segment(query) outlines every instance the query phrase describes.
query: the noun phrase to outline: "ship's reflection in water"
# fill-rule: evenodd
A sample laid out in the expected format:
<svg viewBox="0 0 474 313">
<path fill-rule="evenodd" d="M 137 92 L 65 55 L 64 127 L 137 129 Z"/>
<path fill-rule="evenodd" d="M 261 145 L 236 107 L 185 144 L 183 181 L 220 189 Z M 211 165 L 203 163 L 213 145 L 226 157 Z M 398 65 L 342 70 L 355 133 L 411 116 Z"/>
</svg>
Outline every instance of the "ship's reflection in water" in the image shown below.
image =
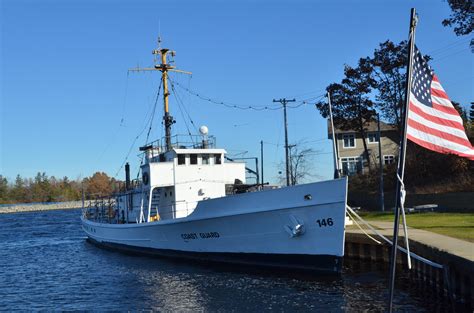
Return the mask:
<svg viewBox="0 0 474 313">
<path fill-rule="evenodd" d="M 386 270 L 367 263 L 346 262 L 341 276 L 322 276 L 314 274 L 300 274 L 278 271 L 243 268 L 239 266 L 214 266 L 128 255 L 100 249 L 86 242 L 79 225 L 79 210 L 0 215 L 0 294 L 7 295 L 0 298 L 0 308 L 6 310 L 66 310 L 133 311 L 142 310 L 184 312 L 256 312 L 269 311 L 338 312 L 385 311 L 387 292 Z M 400 275 L 395 298 L 396 312 L 444 312 L 450 309 L 440 298 L 411 284 Z"/>
<path fill-rule="evenodd" d="M 184 273 L 179 274 L 160 271 L 154 271 L 147 273 L 142 273 L 139 269 L 136 271 L 137 277 L 137 284 L 142 287 L 142 293 L 148 295 L 148 299 L 142 308 L 167 311 L 201 311 L 205 310 L 207 306 L 205 302 L 207 298 L 201 292 L 199 285 L 199 281 L 195 279 L 192 275 Z"/>
</svg>

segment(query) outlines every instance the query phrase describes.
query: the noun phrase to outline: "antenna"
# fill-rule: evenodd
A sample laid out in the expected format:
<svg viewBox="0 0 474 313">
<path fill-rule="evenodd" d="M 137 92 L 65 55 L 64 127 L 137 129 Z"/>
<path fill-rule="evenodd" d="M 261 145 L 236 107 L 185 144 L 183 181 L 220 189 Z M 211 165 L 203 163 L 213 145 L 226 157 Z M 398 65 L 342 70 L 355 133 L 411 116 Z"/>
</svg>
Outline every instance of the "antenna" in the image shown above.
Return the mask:
<svg viewBox="0 0 474 313">
<path fill-rule="evenodd" d="M 161 21 L 162 20 L 158 19 L 158 47 L 160 50 L 161 46 L 161 44 L 160 46 L 161 42 Z"/>
</svg>

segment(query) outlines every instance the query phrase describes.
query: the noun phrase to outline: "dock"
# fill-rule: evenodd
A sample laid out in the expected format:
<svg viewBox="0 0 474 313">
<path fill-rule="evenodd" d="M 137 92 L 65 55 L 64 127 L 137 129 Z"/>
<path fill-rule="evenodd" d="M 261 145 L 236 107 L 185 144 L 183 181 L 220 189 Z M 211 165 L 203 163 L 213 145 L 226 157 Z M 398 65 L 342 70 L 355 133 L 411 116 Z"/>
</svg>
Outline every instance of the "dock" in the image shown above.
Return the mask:
<svg viewBox="0 0 474 313">
<path fill-rule="evenodd" d="M 424 258 L 442 265 L 442 269 L 431 266 L 412 258 L 412 277 L 422 282 L 429 288 L 438 292 L 453 302 L 463 303 L 471 312 L 474 305 L 474 243 L 414 228 L 408 228 L 410 251 Z M 359 229 L 351 226 L 346 230 L 345 257 L 378 262 L 390 263 L 390 246 L 387 242 L 378 243 L 371 239 Z M 369 222 L 380 233 L 391 240 L 393 235 L 393 222 Z M 407 255 L 399 250 L 397 254 L 397 264 L 407 270 Z M 400 230 L 399 245 L 405 247 L 404 233 L 401 226 Z M 378 235 L 372 236 L 380 241 Z M 370 229 L 368 233 L 372 235 Z"/>
</svg>

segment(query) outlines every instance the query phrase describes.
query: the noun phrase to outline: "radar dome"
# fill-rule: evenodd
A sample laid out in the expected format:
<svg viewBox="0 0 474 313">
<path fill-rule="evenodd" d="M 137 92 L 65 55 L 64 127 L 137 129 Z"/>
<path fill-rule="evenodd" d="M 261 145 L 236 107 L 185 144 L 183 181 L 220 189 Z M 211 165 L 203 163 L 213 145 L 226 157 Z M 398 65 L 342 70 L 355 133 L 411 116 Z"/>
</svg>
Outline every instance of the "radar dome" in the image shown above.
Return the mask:
<svg viewBox="0 0 474 313">
<path fill-rule="evenodd" d="M 200 127 L 199 130 L 201 134 L 205 136 L 206 135 L 208 134 L 208 127 L 203 125 L 203 126 Z"/>
</svg>

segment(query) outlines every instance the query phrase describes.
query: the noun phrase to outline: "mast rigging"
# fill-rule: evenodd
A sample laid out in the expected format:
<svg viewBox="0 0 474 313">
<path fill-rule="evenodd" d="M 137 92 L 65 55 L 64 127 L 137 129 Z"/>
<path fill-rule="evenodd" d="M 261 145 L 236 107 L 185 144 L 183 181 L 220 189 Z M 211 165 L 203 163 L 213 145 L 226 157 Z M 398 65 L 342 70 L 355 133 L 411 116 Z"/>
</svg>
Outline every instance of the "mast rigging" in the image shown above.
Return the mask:
<svg viewBox="0 0 474 313">
<path fill-rule="evenodd" d="M 174 72 L 187 74 L 192 76 L 192 73 L 187 71 L 180 70 L 169 64 L 167 58 L 169 54 L 173 57 L 176 55 L 175 51 L 168 49 L 164 48 L 160 48 L 161 43 L 161 39 L 159 37 L 158 42 L 158 49 L 154 49 L 152 52 L 156 63 L 156 56 L 160 56 L 161 64 L 155 64 L 154 67 L 144 68 L 137 67 L 129 70 L 133 72 L 148 71 L 161 71 L 162 75 L 161 80 L 163 87 L 163 96 L 164 114 L 163 119 L 165 126 L 165 145 L 166 151 L 170 151 L 172 149 L 171 136 L 171 128 L 175 121 L 171 115 L 169 111 L 169 95 L 170 95 L 168 87 L 168 72 Z"/>
</svg>

